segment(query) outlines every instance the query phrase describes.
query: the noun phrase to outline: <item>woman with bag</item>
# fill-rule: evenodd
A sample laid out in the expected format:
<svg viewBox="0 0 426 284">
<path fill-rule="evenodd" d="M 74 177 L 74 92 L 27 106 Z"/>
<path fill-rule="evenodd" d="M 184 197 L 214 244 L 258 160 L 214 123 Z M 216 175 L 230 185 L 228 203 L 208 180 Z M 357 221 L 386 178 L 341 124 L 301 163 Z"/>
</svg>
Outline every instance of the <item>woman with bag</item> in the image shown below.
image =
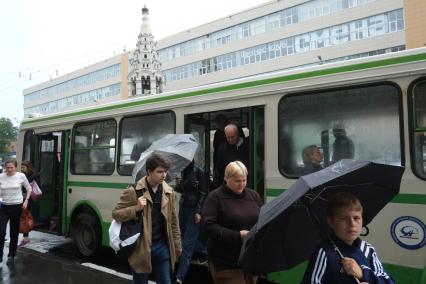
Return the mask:
<svg viewBox="0 0 426 284">
<path fill-rule="evenodd" d="M 34 184 L 39 184 L 39 181 L 38 176 L 34 170 L 31 162 L 29 161 L 23 161 L 21 164 L 21 171 L 26 177 L 30 185 Z M 28 201 L 28 208 L 31 213 L 32 217 L 35 218 L 38 216 L 38 204 L 36 204 L 36 200 L 33 199 L 33 195 Z M 20 244 L 19 245 L 20 247 L 25 245 L 30 242 L 29 236 L 29 232 L 25 232 L 27 233 L 23 233 L 23 238 Z M 22 186 L 23 199 L 27 196 L 27 192 L 26 187 Z"/>
<path fill-rule="evenodd" d="M 9 265 L 13 264 L 18 242 L 19 230 L 19 226 L 21 210 L 27 208 L 32 189 L 25 175 L 22 173 L 16 171 L 17 165 L 16 160 L 8 160 L 6 163 L 6 169 L 5 173 L 0 174 L 0 198 L 1 202 L 0 213 L 0 263 L 2 260 L 6 229 L 8 221 L 10 221 L 10 230 L 9 234 L 10 240 L 9 251 L 7 263 Z M 24 200 L 21 189 L 22 185 L 26 188 L 27 192 Z"/>
</svg>

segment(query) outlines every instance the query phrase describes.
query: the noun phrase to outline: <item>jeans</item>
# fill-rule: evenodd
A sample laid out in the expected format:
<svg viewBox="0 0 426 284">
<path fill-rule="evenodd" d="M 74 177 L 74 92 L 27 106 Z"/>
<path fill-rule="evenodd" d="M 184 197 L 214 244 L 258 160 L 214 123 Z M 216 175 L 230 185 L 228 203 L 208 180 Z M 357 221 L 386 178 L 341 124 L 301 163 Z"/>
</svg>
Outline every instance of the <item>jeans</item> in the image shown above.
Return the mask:
<svg viewBox="0 0 426 284">
<path fill-rule="evenodd" d="M 172 284 L 171 275 L 171 271 L 170 254 L 168 245 L 166 239 L 162 239 L 153 243 L 151 249 L 151 262 L 153 270 L 155 282 L 158 284 Z M 149 273 L 138 273 L 132 270 L 133 280 L 133 284 L 148 284 Z"/>
<path fill-rule="evenodd" d="M 198 243 L 199 228 L 199 224 L 194 224 L 194 217 L 196 210 L 195 208 L 180 207 L 179 216 L 179 221 L 182 239 L 182 254 L 179 261 L 179 267 L 177 271 L 176 278 L 183 281 L 188 271 L 194 250 Z"/>
</svg>

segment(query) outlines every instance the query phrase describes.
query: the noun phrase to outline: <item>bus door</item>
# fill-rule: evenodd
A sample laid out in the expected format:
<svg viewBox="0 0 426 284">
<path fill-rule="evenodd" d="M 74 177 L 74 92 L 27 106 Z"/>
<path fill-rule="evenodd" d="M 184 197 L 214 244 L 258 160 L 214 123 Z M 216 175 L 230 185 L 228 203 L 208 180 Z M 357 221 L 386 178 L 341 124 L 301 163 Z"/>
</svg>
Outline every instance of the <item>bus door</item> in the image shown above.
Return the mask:
<svg viewBox="0 0 426 284">
<path fill-rule="evenodd" d="M 185 133 L 192 134 L 195 138 L 199 145 L 195 154 L 194 159 L 195 164 L 203 170 L 205 174 L 204 176 L 206 185 L 210 184 L 210 178 L 211 173 L 210 166 L 210 124 L 209 120 L 202 117 L 188 116 L 185 125 Z"/>
<path fill-rule="evenodd" d="M 255 189 L 264 200 L 266 198 L 264 190 L 264 175 L 265 171 L 264 166 L 264 154 L 265 140 L 264 117 L 264 107 L 262 106 L 250 107 L 249 123 L 250 135 L 250 146 L 251 152 L 250 159 L 249 172 L 253 173 L 255 174 L 250 175 L 248 183 L 251 188 Z"/>
<path fill-rule="evenodd" d="M 41 229 L 47 231 L 54 233 L 63 233 L 65 226 L 60 222 L 63 215 L 63 203 L 64 181 L 67 179 L 64 165 L 67 165 L 68 155 L 66 150 L 68 145 L 69 132 L 53 132 L 47 133 L 39 134 L 39 147 L 37 155 L 38 161 L 38 170 L 40 185 L 40 187 L 43 193 L 41 198 L 38 203 L 39 207 L 39 215 L 36 219 L 36 223 L 41 223 Z"/>
<path fill-rule="evenodd" d="M 263 198 L 264 184 L 263 174 L 264 176 L 264 108 L 263 106 L 221 110 L 219 111 L 190 114 L 185 116 L 185 132 L 195 134 L 200 138 L 200 146 L 195 161 L 199 160 L 200 167 L 204 168 L 206 176 L 212 185 L 213 180 L 214 158 L 214 139 L 216 131 L 219 126 L 218 117 L 224 117 L 230 123 L 237 124 L 240 128 L 241 135 L 248 139 L 249 147 L 249 164 L 247 166 L 249 174 L 248 186 L 257 190 Z M 222 137 L 223 143 L 226 143 L 226 139 Z"/>
</svg>

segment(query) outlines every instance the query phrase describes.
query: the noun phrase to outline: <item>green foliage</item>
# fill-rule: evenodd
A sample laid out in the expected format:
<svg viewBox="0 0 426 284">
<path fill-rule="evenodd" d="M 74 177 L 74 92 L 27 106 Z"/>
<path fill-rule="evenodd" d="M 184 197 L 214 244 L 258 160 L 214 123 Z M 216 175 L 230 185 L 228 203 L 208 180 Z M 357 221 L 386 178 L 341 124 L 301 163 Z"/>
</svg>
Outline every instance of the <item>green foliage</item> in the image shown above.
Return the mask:
<svg viewBox="0 0 426 284">
<path fill-rule="evenodd" d="M 12 121 L 8 118 L 6 118 L 2 117 L 1 119 L 0 117 L 0 154 L 2 154 L 8 152 L 8 148 L 11 142 L 17 139 L 18 132 L 18 128 L 13 125 Z"/>
</svg>

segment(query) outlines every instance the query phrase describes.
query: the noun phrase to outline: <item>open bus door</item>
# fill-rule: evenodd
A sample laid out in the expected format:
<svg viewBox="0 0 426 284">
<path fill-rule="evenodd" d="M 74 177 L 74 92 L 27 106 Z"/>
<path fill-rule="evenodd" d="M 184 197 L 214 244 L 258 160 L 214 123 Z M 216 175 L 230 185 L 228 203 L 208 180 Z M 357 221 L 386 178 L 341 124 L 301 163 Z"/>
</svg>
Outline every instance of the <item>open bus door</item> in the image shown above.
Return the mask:
<svg viewBox="0 0 426 284">
<path fill-rule="evenodd" d="M 63 205 L 64 183 L 66 176 L 65 166 L 68 158 L 67 151 L 67 145 L 69 132 L 55 132 L 39 134 L 38 145 L 38 150 L 36 154 L 37 160 L 37 167 L 40 183 L 40 187 L 43 193 L 39 203 L 39 216 L 36 217 L 36 222 L 41 223 L 42 227 L 40 229 L 53 233 L 65 233 L 66 225 L 61 222 L 64 208 Z"/>
<path fill-rule="evenodd" d="M 249 112 L 250 146 L 251 153 L 250 156 L 250 165 L 248 165 L 249 171 L 254 174 L 250 175 L 249 178 L 248 184 L 251 188 L 255 189 L 264 200 L 266 198 L 264 190 L 264 156 L 265 140 L 264 117 L 264 106 L 258 106 L 256 107 L 251 107 Z"/>
<path fill-rule="evenodd" d="M 205 119 L 197 117 L 188 117 L 185 124 L 185 133 L 192 134 L 197 141 L 199 145 L 194 157 L 195 164 L 199 167 L 204 171 L 205 184 L 209 186 L 211 173 L 210 166 L 210 122 Z"/>
<path fill-rule="evenodd" d="M 249 179 L 247 183 L 248 187 L 255 189 L 264 198 L 264 107 L 262 106 L 256 106 L 252 107 L 222 110 L 218 111 L 190 114 L 185 116 L 185 133 L 192 133 L 200 143 L 195 159 L 197 165 L 204 169 L 207 180 L 211 185 L 213 170 L 213 141 L 214 134 L 216 130 L 216 126 L 215 119 L 220 115 L 224 116 L 232 123 L 234 123 L 241 127 L 247 139 L 249 139 L 249 163 L 247 166 L 249 173 Z"/>
</svg>

